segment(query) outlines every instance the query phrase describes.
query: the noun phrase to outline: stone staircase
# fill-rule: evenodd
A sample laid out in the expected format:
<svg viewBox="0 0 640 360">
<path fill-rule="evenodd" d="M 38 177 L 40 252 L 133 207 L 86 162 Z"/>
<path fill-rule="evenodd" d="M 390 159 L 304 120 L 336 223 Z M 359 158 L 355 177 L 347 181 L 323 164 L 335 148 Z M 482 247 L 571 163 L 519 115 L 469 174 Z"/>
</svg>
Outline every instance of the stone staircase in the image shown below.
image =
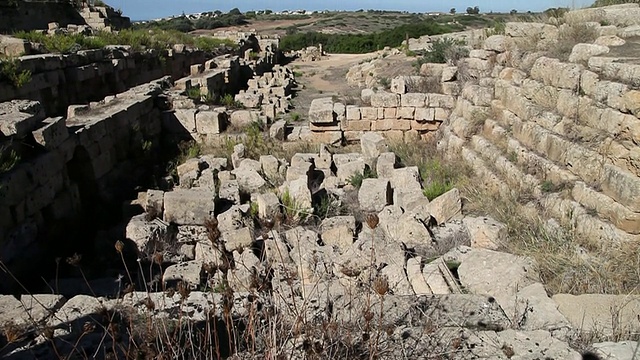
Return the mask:
<svg viewBox="0 0 640 360">
<path fill-rule="evenodd" d="M 625 83 L 640 69 L 637 65 L 615 62 L 605 58 L 591 58 L 587 65 L 562 62 L 556 59 L 541 57 L 535 61 L 529 74 L 499 62 L 494 66 L 490 77 L 482 78 L 476 84 L 466 85 L 446 126 L 442 130 L 444 136 L 438 147 L 450 154 L 458 154 L 473 167 L 489 188 L 501 191 L 508 189 L 514 194 L 525 194 L 533 200 L 529 204 L 540 213 L 555 218 L 578 235 L 596 243 L 604 244 L 638 240 L 640 232 L 640 183 L 638 163 L 639 150 L 636 145 L 640 134 L 640 121 L 637 116 L 637 91 Z"/>
</svg>

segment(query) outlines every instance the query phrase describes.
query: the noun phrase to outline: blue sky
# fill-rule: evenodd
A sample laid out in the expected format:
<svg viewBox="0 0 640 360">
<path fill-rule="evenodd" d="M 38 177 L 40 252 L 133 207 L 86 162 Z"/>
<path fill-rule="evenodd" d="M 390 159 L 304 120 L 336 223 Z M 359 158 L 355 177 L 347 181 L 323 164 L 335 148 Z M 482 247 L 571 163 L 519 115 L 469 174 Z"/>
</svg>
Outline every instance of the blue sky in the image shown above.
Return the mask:
<svg viewBox="0 0 640 360">
<path fill-rule="evenodd" d="M 360 9 L 403 10 L 414 12 L 447 11 L 454 6 L 459 12 L 463 11 L 469 6 L 479 6 L 482 12 L 496 11 L 503 12 L 515 9 L 521 12 L 532 11 L 540 11 L 552 7 L 583 7 L 591 4 L 594 0 L 452 0 L 448 1 L 436 0 L 330 0 L 323 1 L 299 0 L 236 0 L 230 1 L 196 0 L 106 0 L 107 3 L 116 8 L 121 8 L 125 15 L 135 20 L 151 19 L 184 13 L 191 13 L 217 10 L 226 11 L 236 7 L 243 11 L 269 9 L 276 11 L 297 9 L 316 10 L 356 10 Z"/>
</svg>

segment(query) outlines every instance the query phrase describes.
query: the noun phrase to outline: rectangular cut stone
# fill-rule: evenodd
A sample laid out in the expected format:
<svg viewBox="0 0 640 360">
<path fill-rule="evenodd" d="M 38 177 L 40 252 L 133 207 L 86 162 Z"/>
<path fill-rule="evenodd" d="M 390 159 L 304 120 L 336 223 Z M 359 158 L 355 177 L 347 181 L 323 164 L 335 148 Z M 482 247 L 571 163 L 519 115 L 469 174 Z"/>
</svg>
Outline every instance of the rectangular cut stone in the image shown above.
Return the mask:
<svg viewBox="0 0 640 360">
<path fill-rule="evenodd" d="M 442 108 L 435 108 L 435 114 L 434 116 L 435 120 L 440 121 L 444 121 L 448 118 L 450 114 L 450 110 L 449 110 Z"/>
<path fill-rule="evenodd" d="M 372 123 L 372 131 L 383 131 L 390 130 L 393 128 L 394 120 L 396 119 L 380 119 L 382 120 L 377 120 L 373 122 Z"/>
<path fill-rule="evenodd" d="M 431 121 L 435 119 L 435 112 L 433 108 L 416 108 L 415 111 L 414 118 L 415 120 L 424 121 Z"/>
<path fill-rule="evenodd" d="M 411 129 L 411 120 L 396 119 L 394 120 L 393 121 L 392 130 L 401 130 L 405 131 Z"/>
<path fill-rule="evenodd" d="M 392 93 L 384 92 L 378 92 L 371 95 L 371 107 L 396 107 L 400 106 L 400 95 Z"/>
<path fill-rule="evenodd" d="M 384 108 L 384 119 L 396 119 L 397 117 L 397 108 Z"/>
<path fill-rule="evenodd" d="M 169 192 L 165 192 L 164 197 L 164 220 L 170 222 L 180 225 L 203 225 L 205 221 L 214 215 L 214 208 L 215 192 L 197 189 L 176 189 Z"/>
<path fill-rule="evenodd" d="M 432 121 L 411 121 L 411 128 L 412 130 L 423 131 L 434 131 L 438 129 L 440 125 L 440 122 Z"/>
<path fill-rule="evenodd" d="M 361 118 L 361 112 L 359 107 L 351 105 L 350 105 L 346 107 L 346 119 L 349 120 L 360 120 Z"/>
<path fill-rule="evenodd" d="M 412 120 L 414 119 L 415 108 L 413 107 L 401 107 L 399 108 L 398 109 L 398 118 Z"/>
<path fill-rule="evenodd" d="M 365 132 L 366 131 L 345 131 L 344 134 L 344 138 L 347 143 L 355 143 L 359 142 L 362 136 Z"/>
<path fill-rule="evenodd" d="M 218 111 L 199 111 L 196 115 L 196 128 L 198 133 L 203 134 L 219 134 L 224 127 L 225 117 L 224 113 L 216 112 Z"/>
<path fill-rule="evenodd" d="M 370 131 L 371 129 L 371 123 L 373 123 L 369 120 L 348 120 L 346 124 L 345 131 Z"/>
<path fill-rule="evenodd" d="M 424 107 L 426 103 L 427 98 L 427 94 L 419 93 L 409 93 L 401 95 L 401 106 L 404 107 Z"/>
<path fill-rule="evenodd" d="M 311 132 L 311 141 L 317 143 L 332 144 L 338 144 L 342 142 L 343 135 L 342 131 L 324 131 L 322 132 Z"/>
<path fill-rule="evenodd" d="M 378 115 L 378 111 L 377 108 L 369 107 L 361 107 L 360 110 L 362 119 L 372 120 L 376 120 Z"/>
<path fill-rule="evenodd" d="M 37 142 L 49 150 L 55 149 L 67 139 L 69 135 L 66 125 L 66 120 L 62 117 L 57 117 L 55 118 L 48 118 L 43 121 L 44 126 L 38 129 L 33 132 L 34 137 Z"/>
<path fill-rule="evenodd" d="M 380 107 L 381 108 L 377 108 L 377 119 L 384 119 L 384 108 Z"/>
<path fill-rule="evenodd" d="M 430 107 L 439 108 L 437 107 L 451 109 L 455 107 L 455 99 L 453 95 L 437 94 L 432 93 L 428 95 L 427 106 Z"/>
<path fill-rule="evenodd" d="M 309 112 L 309 121 L 312 123 L 333 123 L 336 118 L 334 111 L 334 106 L 332 98 L 319 98 L 312 101 Z"/>
</svg>

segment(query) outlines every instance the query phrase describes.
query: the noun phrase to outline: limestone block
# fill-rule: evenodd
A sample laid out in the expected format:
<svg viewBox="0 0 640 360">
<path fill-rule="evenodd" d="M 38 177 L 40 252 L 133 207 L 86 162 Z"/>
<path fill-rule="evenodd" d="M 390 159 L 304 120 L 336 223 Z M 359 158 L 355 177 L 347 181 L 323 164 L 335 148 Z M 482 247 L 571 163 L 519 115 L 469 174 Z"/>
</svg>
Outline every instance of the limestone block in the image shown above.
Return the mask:
<svg viewBox="0 0 640 360">
<path fill-rule="evenodd" d="M 203 225 L 206 220 L 213 216 L 214 212 L 214 208 L 215 192 L 197 189 L 177 189 L 164 194 L 164 220 L 170 222 L 180 225 Z"/>
<path fill-rule="evenodd" d="M 610 47 L 611 46 L 621 46 L 625 44 L 626 42 L 625 40 L 615 35 L 607 35 L 605 36 L 601 36 L 596 39 L 594 43 L 594 44 L 599 45 Z"/>
<path fill-rule="evenodd" d="M 260 116 L 259 111 L 249 110 L 235 110 L 231 115 L 229 120 L 231 125 L 237 128 L 241 129 L 246 127 L 250 125 L 255 121 L 259 120 Z"/>
<path fill-rule="evenodd" d="M 278 140 L 283 141 L 285 140 L 286 122 L 285 120 L 279 120 L 272 124 L 269 130 L 269 136 L 274 139 Z"/>
<path fill-rule="evenodd" d="M 236 94 L 235 97 L 235 101 L 236 101 L 240 103 L 247 108 L 256 108 L 260 106 L 263 100 L 263 95 L 261 94 L 244 93 L 242 94 Z"/>
<path fill-rule="evenodd" d="M 377 213 L 383 210 L 388 205 L 392 203 L 392 190 L 388 179 L 378 178 L 380 179 L 364 179 L 358 193 L 358 199 L 361 209 L 366 212 L 373 212 Z"/>
<path fill-rule="evenodd" d="M 341 253 L 343 253 L 352 246 L 356 229 L 356 224 L 355 217 L 351 216 L 337 216 L 329 218 L 323 220 L 320 228 L 322 241 L 325 245 L 337 247 Z"/>
<path fill-rule="evenodd" d="M 360 141 L 362 154 L 365 159 L 376 158 L 383 152 L 388 152 L 388 146 L 383 136 L 379 134 L 374 132 L 369 133 L 363 134 Z"/>
<path fill-rule="evenodd" d="M 368 120 L 348 120 L 344 128 L 345 132 L 352 131 L 370 131 L 371 127 L 372 121 Z"/>
<path fill-rule="evenodd" d="M 261 219 L 273 219 L 280 211 L 280 202 L 278 198 L 273 192 L 268 192 L 257 195 L 256 201 L 258 206 L 258 214 Z"/>
<path fill-rule="evenodd" d="M 476 248 L 482 248 L 492 250 L 498 250 L 500 246 L 504 245 L 507 238 L 507 229 L 505 225 L 491 218 L 465 217 L 463 222 L 470 236 L 471 242 L 471 247 Z"/>
<path fill-rule="evenodd" d="M 244 227 L 242 228 L 228 231 L 223 234 L 224 244 L 226 250 L 231 252 L 235 250 L 244 250 L 249 249 L 252 245 L 254 238 L 251 229 L 248 227 Z"/>
<path fill-rule="evenodd" d="M 434 111 L 434 118 L 435 120 L 440 122 L 445 121 L 449 118 L 451 112 L 449 109 L 439 108 L 435 108 Z"/>
<path fill-rule="evenodd" d="M 455 188 L 434 199 L 430 199 L 429 210 L 431 216 L 436 220 L 437 224 L 442 224 L 457 216 L 461 213 L 461 198 L 458 189 Z"/>
<path fill-rule="evenodd" d="M 426 103 L 427 98 L 427 94 L 421 93 L 408 93 L 401 95 L 401 107 L 424 107 Z"/>
<path fill-rule="evenodd" d="M 364 120 L 376 120 L 378 117 L 378 112 L 377 108 L 371 107 L 361 107 L 360 109 L 363 121 Z"/>
<path fill-rule="evenodd" d="M 387 107 L 396 107 L 400 106 L 400 97 L 398 94 L 383 92 L 379 92 L 371 95 L 371 107 L 380 107 L 382 108 Z"/>
<path fill-rule="evenodd" d="M 218 134 L 222 132 L 226 127 L 227 117 L 225 112 L 211 111 L 198 111 L 195 115 L 195 119 L 196 129 L 199 134 Z"/>
<path fill-rule="evenodd" d="M 58 117 L 54 118 L 47 118 L 42 122 L 43 126 L 33 132 L 33 136 L 37 143 L 49 150 L 55 149 L 67 139 L 69 135 L 66 125 L 66 120 L 62 117 Z"/>
<path fill-rule="evenodd" d="M 250 194 L 254 193 L 259 191 L 267 185 L 267 183 L 257 170 L 241 166 L 231 172 L 236 176 L 236 178 L 240 191 Z M 258 162 L 258 167 L 260 166 Z"/>
<path fill-rule="evenodd" d="M 609 49 L 607 46 L 594 44 L 587 44 L 581 43 L 574 46 L 571 53 L 569 57 L 569 62 L 579 63 L 588 61 L 592 57 L 601 55 L 609 53 Z"/>
<path fill-rule="evenodd" d="M 9 57 L 17 57 L 28 54 L 31 50 L 31 43 L 25 40 L 11 37 L 7 36 L 0 35 L 0 54 Z"/>
<path fill-rule="evenodd" d="M 545 57 L 540 57 L 535 62 L 531 70 L 531 78 L 542 82 L 546 85 L 550 85 L 556 87 L 573 90 L 577 89 L 580 83 L 580 79 L 583 69 L 582 65 L 575 64 L 561 63 L 559 60 Z"/>
<path fill-rule="evenodd" d="M 317 143 L 321 143 L 333 145 L 341 143 L 343 139 L 343 131 L 324 131 L 322 132 L 311 132 L 310 136 L 311 141 Z"/>
<path fill-rule="evenodd" d="M 361 112 L 359 107 L 353 105 L 349 105 L 347 106 L 346 107 L 346 119 L 349 120 L 360 120 L 361 118 Z"/>
<path fill-rule="evenodd" d="M 494 51 L 500 53 L 504 52 L 512 48 L 514 44 L 513 43 L 512 39 L 506 36 L 502 35 L 492 35 L 485 40 L 483 45 L 485 50 Z"/>
<path fill-rule="evenodd" d="M 36 101 L 26 100 L 13 100 L 8 102 L 0 103 L 0 134 L 7 136 L 11 136 L 15 135 L 19 137 L 23 137 L 30 133 L 37 125 L 41 121 L 45 118 L 44 110 L 40 103 Z"/>
<path fill-rule="evenodd" d="M 409 120 L 413 120 L 414 119 L 415 109 L 414 107 L 401 107 L 397 109 L 397 114 L 398 118 Z"/>
<path fill-rule="evenodd" d="M 374 131 L 383 131 L 392 130 L 394 123 L 395 119 L 380 119 L 373 122 L 372 121 L 372 126 L 371 130 Z"/>
<path fill-rule="evenodd" d="M 375 92 L 371 89 L 366 88 L 361 90 L 361 100 L 365 103 L 370 103 L 371 99 L 371 97 Z"/>
<path fill-rule="evenodd" d="M 334 123 L 336 120 L 336 116 L 334 112 L 334 106 L 332 98 L 319 98 L 312 101 L 309 112 L 309 121 L 312 123 Z"/>
<path fill-rule="evenodd" d="M 637 318 L 640 314 L 640 300 L 639 296 L 627 295 L 587 294 L 577 296 L 566 294 L 556 294 L 551 298 L 557 305 L 559 310 L 575 328 L 579 328 L 584 331 L 591 332 L 597 331 L 605 336 L 612 336 L 618 331 L 624 330 L 631 333 L 640 330 L 640 325 L 638 325 Z M 616 318 L 618 323 L 612 322 L 612 315 Z"/>
<path fill-rule="evenodd" d="M 160 190 L 148 190 L 147 192 L 146 199 L 144 205 L 145 211 L 149 212 L 153 212 L 157 216 L 161 218 L 164 210 L 164 192 Z"/>
<path fill-rule="evenodd" d="M 414 119 L 418 121 L 433 121 L 435 118 L 435 110 L 432 108 L 416 108 L 415 110 Z"/>
<path fill-rule="evenodd" d="M 430 93 L 427 100 L 426 104 L 428 107 L 453 109 L 455 107 L 456 101 L 455 97 L 451 95 L 441 94 Z"/>
<path fill-rule="evenodd" d="M 413 91 L 415 84 L 419 84 L 423 79 L 422 77 L 418 76 L 397 76 L 391 80 L 390 89 L 392 93 L 399 94 L 404 94 L 408 92 Z"/>
<path fill-rule="evenodd" d="M 182 281 L 187 283 L 191 289 L 196 289 L 200 285 L 201 277 L 201 271 L 203 262 L 200 260 L 193 260 L 169 266 L 165 271 L 163 275 L 163 282 L 166 283 L 174 281 Z"/>
<path fill-rule="evenodd" d="M 384 115 L 383 119 L 396 119 L 397 117 L 397 108 L 384 108 Z"/>
</svg>

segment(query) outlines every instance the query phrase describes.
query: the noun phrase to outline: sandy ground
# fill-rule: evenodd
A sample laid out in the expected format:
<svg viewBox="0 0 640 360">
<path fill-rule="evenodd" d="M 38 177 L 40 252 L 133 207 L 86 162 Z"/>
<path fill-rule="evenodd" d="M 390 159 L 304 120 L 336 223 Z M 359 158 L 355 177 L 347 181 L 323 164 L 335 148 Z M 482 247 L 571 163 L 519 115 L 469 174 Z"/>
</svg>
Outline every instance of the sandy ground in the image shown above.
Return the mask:
<svg viewBox="0 0 640 360">
<path fill-rule="evenodd" d="M 311 101 L 315 98 L 337 96 L 341 98 L 347 96 L 359 97 L 360 93 L 360 88 L 349 86 L 346 81 L 345 76 L 351 66 L 355 65 L 363 61 L 373 58 L 376 54 L 330 54 L 319 61 L 307 62 L 296 60 L 287 65 L 295 71 L 297 75 L 301 75 L 296 77 L 298 84 L 302 85 L 302 89 L 296 93 L 296 97 L 291 101 L 295 108 L 293 111 L 300 114 L 306 119 L 308 112 Z"/>
</svg>

